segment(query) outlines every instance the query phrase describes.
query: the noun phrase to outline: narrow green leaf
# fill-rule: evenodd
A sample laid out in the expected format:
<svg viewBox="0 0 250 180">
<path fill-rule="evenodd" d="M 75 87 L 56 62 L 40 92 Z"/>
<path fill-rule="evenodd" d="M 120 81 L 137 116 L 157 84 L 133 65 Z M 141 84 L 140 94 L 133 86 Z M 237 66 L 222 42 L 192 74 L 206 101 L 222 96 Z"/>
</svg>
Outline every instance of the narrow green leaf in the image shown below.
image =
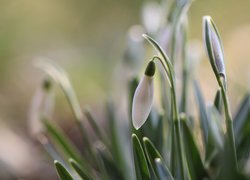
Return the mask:
<svg viewBox="0 0 250 180">
<path fill-rule="evenodd" d="M 209 126 L 209 138 L 212 139 L 212 143 L 217 147 L 220 149 L 224 148 L 223 147 L 223 143 L 224 139 L 223 140 L 224 135 L 223 130 L 223 122 L 224 122 L 222 117 L 216 108 L 212 105 L 207 107 L 207 111 Z"/>
<path fill-rule="evenodd" d="M 216 93 L 216 95 L 214 101 L 214 105 L 218 111 L 219 112 L 223 111 L 222 110 L 223 101 L 222 100 L 221 90 L 219 88 Z"/>
<path fill-rule="evenodd" d="M 167 167 L 163 164 L 160 158 L 156 158 L 154 161 L 155 163 L 157 176 L 159 179 L 160 180 L 174 180 L 174 179 L 171 174 Z"/>
<path fill-rule="evenodd" d="M 175 120 L 172 129 L 173 127 L 172 137 L 173 135 L 171 153 L 172 159 L 170 160 L 174 162 L 171 162 L 171 172 L 174 178 L 178 180 L 187 179 L 189 179 L 190 174 L 186 163 L 185 151 L 183 143 L 183 135 L 182 131 L 181 124 L 180 120 Z"/>
<path fill-rule="evenodd" d="M 43 122 L 44 124 L 47 130 L 47 131 L 54 141 L 58 144 L 65 154 L 69 157 L 71 157 L 75 159 L 79 162 L 83 162 L 81 160 L 81 158 L 75 147 L 70 141 L 58 127 L 51 121 L 45 118 L 44 117 Z"/>
<path fill-rule="evenodd" d="M 92 178 L 88 171 L 85 169 L 73 159 L 71 158 L 70 157 L 69 162 L 73 168 L 78 174 L 82 179 L 87 180 L 92 180 L 95 178 Z"/>
<path fill-rule="evenodd" d="M 146 154 L 146 156 L 151 167 L 155 175 L 155 176 L 159 178 L 158 174 L 157 173 L 157 168 L 155 163 L 155 159 L 158 158 L 163 159 L 158 151 L 150 140 L 146 137 L 144 137 L 143 140 L 144 147 Z"/>
<path fill-rule="evenodd" d="M 115 180 L 119 179 L 120 180 L 124 180 L 124 178 L 120 170 L 118 165 L 116 164 L 115 160 L 111 159 L 111 157 L 109 157 L 106 153 L 99 149 L 98 150 L 98 154 L 100 159 L 103 164 L 103 167 L 105 171 L 106 175 L 107 175 L 109 180 Z"/>
<path fill-rule="evenodd" d="M 181 118 L 181 125 L 183 129 L 183 138 L 184 146 L 186 154 L 187 164 L 189 169 L 190 175 L 193 180 L 198 180 L 203 179 L 207 177 L 207 174 L 198 149 L 192 134 L 191 131 L 188 126 L 186 120 L 187 122 L 187 120 L 186 116 L 182 115 Z"/>
<path fill-rule="evenodd" d="M 163 150 L 164 138 L 164 124 L 163 120 L 164 122 L 163 116 L 164 115 L 160 114 L 158 116 L 158 121 L 157 125 L 155 129 L 155 132 L 154 143 L 156 147 L 159 151 L 161 154 Z"/>
<path fill-rule="evenodd" d="M 234 118 L 234 128 L 236 144 L 239 140 L 241 133 L 242 128 L 244 127 L 246 123 L 250 122 L 250 93 L 246 95 L 241 103 L 241 104 L 237 112 L 237 113 Z"/>
<path fill-rule="evenodd" d="M 237 149 L 237 154 L 239 162 L 240 165 L 244 165 L 250 156 L 250 150 L 249 152 L 250 146 L 250 138 L 249 140 L 250 134 L 250 94 L 249 94 L 244 97 L 244 98 L 234 118 L 234 126 L 235 138 Z"/>
<path fill-rule="evenodd" d="M 80 104 L 77 98 L 74 90 L 68 77 L 66 72 L 59 66 L 51 61 L 45 58 L 41 58 L 41 60 L 36 63 L 37 67 L 44 71 L 47 74 L 60 86 L 70 106 L 76 121 L 77 126 L 79 129 L 83 140 L 86 145 L 85 148 L 86 146 L 87 151 L 91 157 L 91 158 L 95 160 L 95 156 L 88 138 L 88 134 L 86 133 L 86 129 L 83 123 L 83 114 L 81 109 Z"/>
<path fill-rule="evenodd" d="M 119 170 L 123 175 L 123 178 L 128 180 L 132 179 L 133 175 L 133 173 L 126 173 L 131 170 L 130 169 L 128 162 L 125 155 L 126 154 L 126 150 L 129 150 L 129 147 L 125 145 L 127 143 L 125 143 L 122 135 L 124 133 L 118 125 L 117 122 L 118 121 L 115 116 L 116 116 L 115 112 L 115 108 L 113 102 L 108 102 L 107 105 L 107 115 L 108 123 L 109 135 L 111 138 L 111 147 L 110 151 L 115 160 L 116 165 Z"/>
<path fill-rule="evenodd" d="M 218 151 L 222 149 L 223 144 L 221 134 L 220 136 L 220 131 L 217 126 L 214 119 L 217 118 L 218 118 L 219 115 L 217 110 L 215 109 L 211 110 L 211 107 L 209 110 L 208 108 L 209 112 L 208 114 L 203 97 L 201 91 L 197 82 L 195 80 L 194 84 L 194 87 L 195 93 L 199 108 L 200 119 L 200 123 L 201 127 L 203 140 L 206 152 L 206 161 L 211 161 L 215 156 L 218 152 Z"/>
<path fill-rule="evenodd" d="M 59 177 L 60 177 L 61 180 L 73 180 L 73 177 L 72 176 L 62 164 L 56 160 L 55 159 L 54 164 L 55 166 Z"/>
<path fill-rule="evenodd" d="M 206 109 L 202 94 L 201 93 L 200 87 L 199 86 L 197 82 L 195 80 L 193 85 L 194 89 L 194 90 L 198 104 L 199 108 L 200 123 L 201 125 L 203 141 L 205 142 L 205 145 L 208 144 L 208 130 L 209 132 L 208 124 L 208 120 L 207 116 Z"/>
<path fill-rule="evenodd" d="M 99 126 L 96 121 L 90 110 L 91 109 L 85 108 L 84 113 L 88 120 L 95 133 L 100 140 L 108 147 L 111 144 L 108 141 L 108 140 L 105 133 L 103 131 Z"/>
<path fill-rule="evenodd" d="M 158 149 L 160 153 L 162 151 L 163 141 L 163 124 L 162 115 L 159 114 L 155 108 L 152 108 L 152 109 L 147 120 L 143 126 L 141 127 L 142 131 L 142 135 L 148 137 Z M 139 136 L 135 133 L 138 136 L 139 140 L 141 136 Z"/>
<path fill-rule="evenodd" d="M 40 136 L 39 136 L 38 140 L 49 155 L 50 155 L 51 159 L 56 159 L 61 162 L 64 163 L 65 163 L 63 157 L 62 158 L 61 153 L 60 155 L 55 147 L 48 138 L 49 137 L 44 136 L 46 135 L 42 135 Z"/>
<path fill-rule="evenodd" d="M 137 180 L 148 180 L 150 179 L 150 175 L 147 163 L 146 158 L 141 145 L 138 138 L 135 134 L 132 134 L 132 143 L 133 149 L 134 161 L 136 173 Z"/>
</svg>

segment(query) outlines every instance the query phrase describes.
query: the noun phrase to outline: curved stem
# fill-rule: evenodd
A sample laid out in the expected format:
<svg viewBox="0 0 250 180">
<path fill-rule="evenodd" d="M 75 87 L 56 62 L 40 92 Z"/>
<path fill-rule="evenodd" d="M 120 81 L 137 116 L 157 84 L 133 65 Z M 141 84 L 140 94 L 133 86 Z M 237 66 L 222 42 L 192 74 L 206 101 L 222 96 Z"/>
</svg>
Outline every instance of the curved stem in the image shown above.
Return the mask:
<svg viewBox="0 0 250 180">
<path fill-rule="evenodd" d="M 226 122 L 227 134 L 228 142 L 230 147 L 232 151 L 233 160 L 235 169 L 237 170 L 238 168 L 237 157 L 235 143 L 235 139 L 233 127 L 232 115 L 231 114 L 229 103 L 227 91 L 225 88 L 224 83 L 224 77 L 219 77 L 218 80 L 219 85 L 221 88 L 222 96 L 224 105 L 225 115 Z"/>
<path fill-rule="evenodd" d="M 160 61 L 164 69 L 165 70 L 169 80 L 171 88 L 171 93 L 173 100 L 172 99 L 173 107 L 173 113 L 174 129 L 176 129 L 172 135 L 176 135 L 178 146 L 179 146 L 178 151 L 178 152 L 180 156 L 181 166 L 180 165 L 181 171 L 181 177 L 183 180 L 185 176 L 185 172 L 184 163 L 185 165 L 184 158 L 184 154 L 183 147 L 181 139 L 181 135 L 180 120 L 179 116 L 178 109 L 177 101 L 175 88 L 174 75 L 173 68 L 167 58 L 165 61 L 165 62 L 159 57 L 158 56 L 154 56 L 152 60 L 156 59 Z M 176 134 L 175 133 L 176 131 Z"/>
</svg>

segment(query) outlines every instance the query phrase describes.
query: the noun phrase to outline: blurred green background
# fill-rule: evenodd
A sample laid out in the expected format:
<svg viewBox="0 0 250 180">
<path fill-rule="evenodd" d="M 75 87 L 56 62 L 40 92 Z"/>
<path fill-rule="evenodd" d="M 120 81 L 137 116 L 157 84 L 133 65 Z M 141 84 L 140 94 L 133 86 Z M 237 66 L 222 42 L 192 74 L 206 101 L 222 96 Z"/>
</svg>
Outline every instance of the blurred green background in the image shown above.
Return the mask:
<svg viewBox="0 0 250 180">
<path fill-rule="evenodd" d="M 8 166 L 15 166 L 16 170 L 24 177 L 28 176 L 39 170 L 38 165 L 29 157 L 30 153 L 35 156 L 39 153 L 32 151 L 33 146 L 29 141 L 26 122 L 28 110 L 32 96 L 41 82 L 42 72 L 33 66 L 35 57 L 44 56 L 52 59 L 64 68 L 68 73 L 82 105 L 89 104 L 98 108 L 111 93 L 112 79 L 113 72 L 121 60 L 126 46 L 127 31 L 133 24 L 141 24 L 141 6 L 144 0 L 34 0 L 0 0 L 0 113 L 0 160 Z M 222 38 L 225 52 L 231 102 L 233 107 L 250 87 L 250 44 L 250 0 L 196 0 L 191 7 L 189 15 L 189 38 L 202 41 L 202 15 L 211 15 L 216 23 Z M 206 99 L 211 102 L 217 87 L 212 70 L 204 52 L 202 51 L 203 62 L 201 61 L 196 73 L 201 83 Z M 55 104 L 63 109 L 58 116 L 67 117 L 70 111 L 63 100 L 61 104 Z M 48 170 L 50 165 L 43 162 Z"/>
</svg>

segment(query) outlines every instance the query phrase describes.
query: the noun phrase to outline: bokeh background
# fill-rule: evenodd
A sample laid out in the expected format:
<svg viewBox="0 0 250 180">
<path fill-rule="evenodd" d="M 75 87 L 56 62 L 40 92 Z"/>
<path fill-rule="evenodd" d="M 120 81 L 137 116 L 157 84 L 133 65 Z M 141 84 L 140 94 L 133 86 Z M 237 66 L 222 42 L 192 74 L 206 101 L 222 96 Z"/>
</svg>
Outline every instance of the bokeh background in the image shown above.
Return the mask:
<svg viewBox="0 0 250 180">
<path fill-rule="evenodd" d="M 34 58 L 41 56 L 48 57 L 64 68 L 70 76 L 73 85 L 82 106 L 89 105 L 97 112 L 101 112 L 102 105 L 112 93 L 112 89 L 115 85 L 113 79 L 114 73 L 119 75 L 116 70 L 122 59 L 127 41 L 127 32 L 132 25 L 141 24 L 141 7 L 145 1 L 139 0 L 34 0 L 0 0 L 0 7 L 0 174 L 17 174 L 22 178 L 44 179 L 55 178 L 55 173 L 52 167 L 52 162 L 29 135 L 27 125 L 27 115 L 32 97 L 36 89 L 40 85 L 43 73 L 34 66 Z M 202 41 L 202 15 L 211 15 L 217 24 L 223 41 L 225 54 L 229 85 L 229 93 L 233 110 L 250 87 L 250 12 L 250 0 L 197 0 L 192 4 L 189 14 L 189 40 Z M 201 42 L 201 60 L 197 69 L 196 75 L 200 82 L 207 101 L 212 101 L 217 86 L 212 70 L 204 52 Z M 57 117 L 67 124 L 66 120 L 72 117 L 71 113 L 66 101 L 62 99 L 63 95 L 59 91 L 56 105 Z"/>
</svg>

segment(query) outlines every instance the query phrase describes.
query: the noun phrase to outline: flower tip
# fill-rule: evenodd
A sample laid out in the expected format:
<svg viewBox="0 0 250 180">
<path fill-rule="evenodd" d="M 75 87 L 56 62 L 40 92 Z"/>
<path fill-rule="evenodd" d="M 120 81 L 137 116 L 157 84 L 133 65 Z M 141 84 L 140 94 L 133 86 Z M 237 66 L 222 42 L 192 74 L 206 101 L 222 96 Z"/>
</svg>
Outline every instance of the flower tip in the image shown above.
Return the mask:
<svg viewBox="0 0 250 180">
<path fill-rule="evenodd" d="M 151 77 L 154 76 L 155 72 L 155 62 L 154 61 L 150 61 L 147 66 L 144 74 Z"/>
<path fill-rule="evenodd" d="M 143 34 L 141 35 L 145 38 L 149 37 L 145 34 Z"/>
<path fill-rule="evenodd" d="M 134 120 L 132 121 L 133 123 L 133 127 L 137 130 L 144 124 L 142 123 L 138 123 L 140 122 Z"/>
<path fill-rule="evenodd" d="M 205 21 L 210 22 L 211 20 L 211 16 L 207 15 L 206 15 L 204 16 L 203 17 L 203 22 L 207 22 Z"/>
</svg>

